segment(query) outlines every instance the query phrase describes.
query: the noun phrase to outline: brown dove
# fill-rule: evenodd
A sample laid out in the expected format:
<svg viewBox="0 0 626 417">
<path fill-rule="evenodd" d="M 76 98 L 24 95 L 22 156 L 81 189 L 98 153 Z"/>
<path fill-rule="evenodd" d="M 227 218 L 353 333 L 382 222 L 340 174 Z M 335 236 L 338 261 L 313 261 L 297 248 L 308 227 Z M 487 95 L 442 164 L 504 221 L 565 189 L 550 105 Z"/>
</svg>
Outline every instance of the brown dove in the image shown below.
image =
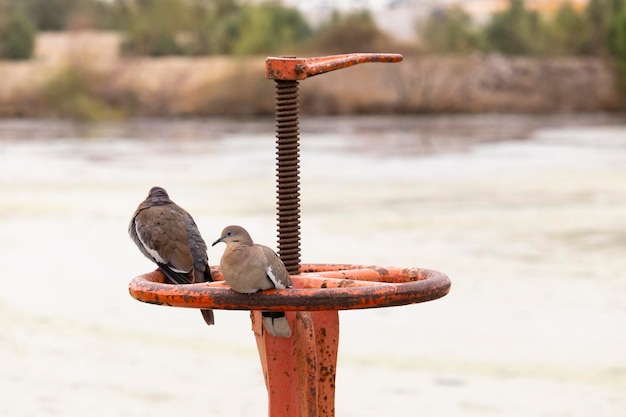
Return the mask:
<svg viewBox="0 0 626 417">
<path fill-rule="evenodd" d="M 165 189 L 158 187 L 152 187 L 147 197 L 138 207 L 131 219 L 128 230 L 129 234 L 140 250 L 147 258 L 156 263 L 165 276 L 175 284 L 185 284 L 207 282 L 213 281 L 208 263 L 207 247 L 191 215 L 171 200 Z M 208 325 L 214 325 L 214 315 L 212 310 L 201 310 L 202 316 Z"/>
<path fill-rule="evenodd" d="M 241 293 L 254 293 L 260 290 L 293 288 L 293 284 L 289 274 L 284 264 L 273 250 L 266 246 L 255 244 L 246 230 L 242 226 L 230 225 L 223 230 L 220 238 L 213 242 L 212 247 L 220 242 L 226 243 L 226 248 L 220 261 L 221 272 L 225 280 L 234 291 Z M 284 312 L 262 312 L 264 328 L 274 337 L 289 337 L 292 333 Z"/>
</svg>

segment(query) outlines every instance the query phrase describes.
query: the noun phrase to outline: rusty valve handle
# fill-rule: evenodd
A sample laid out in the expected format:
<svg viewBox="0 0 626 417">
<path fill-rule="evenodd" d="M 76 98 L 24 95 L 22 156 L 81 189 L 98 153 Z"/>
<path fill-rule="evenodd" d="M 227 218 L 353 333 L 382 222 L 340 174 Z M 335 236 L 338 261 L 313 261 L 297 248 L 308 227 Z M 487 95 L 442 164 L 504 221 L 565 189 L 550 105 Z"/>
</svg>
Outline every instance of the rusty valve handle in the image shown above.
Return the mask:
<svg viewBox="0 0 626 417">
<path fill-rule="evenodd" d="M 350 54 L 310 58 L 282 57 L 266 57 L 266 78 L 276 80 L 276 103 L 277 171 L 278 252 L 289 273 L 295 275 L 300 274 L 300 191 L 299 168 L 299 109 L 298 80 L 363 63 L 380 62 L 394 63 L 402 61 L 403 57 L 399 54 L 356 53 Z"/>
<path fill-rule="evenodd" d="M 391 63 L 402 61 L 403 56 L 399 54 L 354 53 L 356 54 L 349 54 L 309 58 L 283 57 L 270 57 L 266 58 L 266 78 L 277 80 L 302 80 L 309 77 L 328 72 L 364 63 L 372 63 L 376 62 Z"/>
</svg>

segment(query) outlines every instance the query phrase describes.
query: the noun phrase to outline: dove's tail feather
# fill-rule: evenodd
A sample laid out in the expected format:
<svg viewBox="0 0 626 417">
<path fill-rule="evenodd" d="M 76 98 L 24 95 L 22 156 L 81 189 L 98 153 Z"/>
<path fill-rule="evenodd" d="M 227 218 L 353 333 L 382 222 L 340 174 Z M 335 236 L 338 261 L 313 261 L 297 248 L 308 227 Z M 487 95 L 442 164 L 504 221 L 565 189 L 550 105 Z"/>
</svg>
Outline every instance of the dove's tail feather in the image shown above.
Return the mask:
<svg viewBox="0 0 626 417">
<path fill-rule="evenodd" d="M 262 312 L 263 324 L 268 333 L 274 337 L 280 337 L 287 338 L 291 336 L 291 329 L 288 321 L 286 317 L 284 312 Z"/>
<path fill-rule="evenodd" d="M 202 309 L 201 311 L 200 309 L 203 318 L 206 324 L 210 326 L 215 324 L 213 310 L 206 309 Z"/>
</svg>

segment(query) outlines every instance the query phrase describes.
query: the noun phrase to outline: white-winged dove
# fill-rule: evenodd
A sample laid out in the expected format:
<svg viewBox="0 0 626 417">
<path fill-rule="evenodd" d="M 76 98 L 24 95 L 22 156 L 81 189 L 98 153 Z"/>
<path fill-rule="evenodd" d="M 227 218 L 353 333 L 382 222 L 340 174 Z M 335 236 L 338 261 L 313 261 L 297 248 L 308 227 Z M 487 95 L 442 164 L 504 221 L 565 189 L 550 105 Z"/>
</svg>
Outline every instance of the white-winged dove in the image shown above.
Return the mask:
<svg viewBox="0 0 626 417">
<path fill-rule="evenodd" d="M 220 237 L 211 246 L 223 241 L 227 245 L 220 261 L 221 272 L 225 280 L 234 291 L 241 293 L 254 293 L 260 290 L 293 288 L 293 284 L 289 274 L 284 264 L 273 250 L 266 246 L 255 244 L 246 230 L 240 226 L 233 225 L 224 228 Z M 289 337 L 292 333 L 284 312 L 262 312 L 263 324 L 268 333 L 275 337 Z"/>
<path fill-rule="evenodd" d="M 213 281 L 208 263 L 207 247 L 191 215 L 171 200 L 165 190 L 160 187 L 151 187 L 148 196 L 138 207 L 131 219 L 128 230 L 129 234 L 140 250 L 146 257 L 156 263 L 165 276 L 175 284 L 187 284 Z M 201 310 L 203 318 L 208 325 L 214 325 L 213 310 Z"/>
</svg>

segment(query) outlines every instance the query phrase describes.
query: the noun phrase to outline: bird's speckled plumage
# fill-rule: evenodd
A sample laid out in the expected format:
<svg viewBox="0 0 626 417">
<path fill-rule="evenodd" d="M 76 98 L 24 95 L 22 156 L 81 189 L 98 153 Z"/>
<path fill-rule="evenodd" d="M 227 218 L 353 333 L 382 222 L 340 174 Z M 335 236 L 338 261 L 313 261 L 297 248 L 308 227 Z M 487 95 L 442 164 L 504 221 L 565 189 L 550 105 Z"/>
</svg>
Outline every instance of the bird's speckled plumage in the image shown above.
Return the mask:
<svg viewBox="0 0 626 417">
<path fill-rule="evenodd" d="M 220 237 L 212 245 L 223 242 L 227 245 L 220 261 L 220 268 L 225 281 L 230 285 L 233 290 L 242 293 L 254 293 L 261 290 L 293 288 L 293 284 L 290 276 L 284 264 L 273 250 L 266 246 L 255 244 L 246 230 L 240 226 L 233 225 L 224 228 Z M 263 312 L 263 325 L 271 335 L 277 337 L 289 337 L 292 333 L 284 313 L 275 313 Z"/>
<path fill-rule="evenodd" d="M 140 250 L 146 257 L 156 263 L 163 273 L 173 282 L 177 284 L 186 284 L 212 281 L 208 262 L 207 247 L 191 215 L 171 200 L 165 190 L 160 187 L 152 187 L 147 197 L 138 207 L 131 219 L 128 230 L 129 234 Z M 212 310 L 201 310 L 204 319 L 209 325 L 214 324 L 214 318 Z"/>
</svg>

